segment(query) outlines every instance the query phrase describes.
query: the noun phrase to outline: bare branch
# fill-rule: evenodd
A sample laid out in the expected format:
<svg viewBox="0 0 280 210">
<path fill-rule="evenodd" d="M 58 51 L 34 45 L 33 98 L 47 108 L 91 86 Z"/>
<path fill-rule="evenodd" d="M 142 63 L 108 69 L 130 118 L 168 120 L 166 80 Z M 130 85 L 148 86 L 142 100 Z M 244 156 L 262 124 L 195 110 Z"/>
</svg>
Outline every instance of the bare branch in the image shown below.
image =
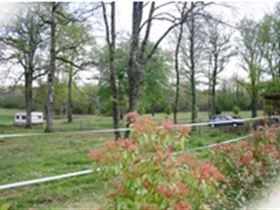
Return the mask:
<svg viewBox="0 0 280 210">
<path fill-rule="evenodd" d="M 140 52 L 140 60 L 143 60 L 145 49 L 148 42 L 149 37 L 152 23 L 151 16 L 152 18 L 155 8 L 155 2 L 152 2 L 150 9 L 149 16 L 150 21 L 148 23 L 146 28 L 146 32 L 143 40 L 141 45 Z"/>
<path fill-rule="evenodd" d="M 77 65 L 77 64 L 65 58 L 60 56 L 56 56 L 56 59 L 68 64 L 76 68 L 81 69 L 87 66 L 92 65 L 97 65 L 96 62 L 92 61 L 87 62 L 80 64 L 82 65 Z"/>
<path fill-rule="evenodd" d="M 103 14 L 103 18 L 105 26 L 106 36 L 106 40 L 109 46 L 111 46 L 111 42 L 109 32 L 110 34 L 109 30 L 109 26 L 107 16 L 106 7 L 104 2 L 101 2 L 102 6 Z"/>
</svg>

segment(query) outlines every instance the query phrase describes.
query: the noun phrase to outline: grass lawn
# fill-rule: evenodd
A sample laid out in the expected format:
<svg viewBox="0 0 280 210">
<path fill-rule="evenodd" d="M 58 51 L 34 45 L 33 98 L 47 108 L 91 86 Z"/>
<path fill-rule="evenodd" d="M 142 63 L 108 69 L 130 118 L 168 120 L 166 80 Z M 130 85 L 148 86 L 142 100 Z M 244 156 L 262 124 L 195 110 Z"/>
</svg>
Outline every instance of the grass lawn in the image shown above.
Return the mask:
<svg viewBox="0 0 280 210">
<path fill-rule="evenodd" d="M 54 125 L 55 131 L 73 131 L 88 130 L 104 128 L 112 128 L 112 121 L 111 117 L 107 116 L 101 116 L 86 115 L 82 116 L 74 116 L 73 121 L 73 123 L 68 123 L 66 119 L 55 119 L 54 121 Z M 0 109 L 0 134 L 15 133 L 43 132 L 45 127 L 45 125 L 38 125 L 32 127 L 34 128 L 30 129 L 26 129 L 22 127 L 13 126 L 13 124 L 14 114 L 20 110 L 18 110 Z"/>
<path fill-rule="evenodd" d="M 56 175 L 92 168 L 91 163 L 88 159 L 87 155 L 90 148 L 97 147 L 107 140 L 112 139 L 112 134 L 104 134 L 82 133 L 75 134 L 65 133 L 58 133 L 56 134 L 28 137 L 0 139 L 0 185 L 3 184 Z M 106 202 L 104 188 L 101 174 L 92 174 L 84 176 L 32 186 L 21 187 L 16 189 L 0 191 L 0 210 L 2 204 L 7 203 L 11 204 L 14 209 L 27 208 L 33 207 L 41 209 L 70 208 L 97 208 L 99 204 Z M 225 140 L 239 136 L 246 135 L 246 132 L 238 129 L 234 132 L 230 132 L 226 129 L 217 128 L 213 129 L 209 128 L 203 128 L 192 132 L 189 143 L 191 148 Z M 64 131 L 81 130 L 103 128 L 111 128 L 111 118 L 98 116 L 74 117 L 74 123 L 70 124 L 61 119 L 55 121 L 55 126 L 57 131 Z M 0 112 L 0 123 L 2 133 L 42 132 L 42 128 L 36 127 L 30 130 L 22 128 L 16 128 L 12 126 L 13 113 L 17 110 L 11 111 L 6 111 L 2 109 Z M 179 118 L 181 122 L 189 120 L 189 114 L 180 113 Z M 156 118 L 159 122 L 166 116 L 163 114 L 157 114 Z M 250 114 L 243 112 L 242 116 L 246 117 Z M 200 114 L 206 117 L 208 116 L 204 113 Z M 7 114 L 2 119 L 3 113 Z"/>
<path fill-rule="evenodd" d="M 108 116 L 88 115 L 74 115 L 73 123 L 68 123 L 66 119 L 59 118 L 54 121 L 54 128 L 56 132 L 65 131 L 76 131 L 97 129 L 108 128 L 112 128 L 113 126 L 112 121 L 112 117 Z M 43 125 L 35 126 L 31 129 L 26 129 L 21 127 L 17 127 L 13 126 L 14 113 L 21 111 L 20 110 L 8 109 L 0 109 L 0 134 L 16 133 L 43 132 L 45 126 Z M 188 112 L 179 112 L 178 115 L 178 123 L 187 123 L 192 121 L 190 117 L 192 115 Z M 198 117 L 198 122 L 203 122 L 208 121 L 208 112 L 199 112 Z M 154 116 L 155 120 L 161 123 L 167 115 L 163 113 L 159 113 Z M 243 111 L 239 114 L 244 118 L 251 117 L 251 113 L 248 111 Z M 125 127 L 125 122 L 123 119 L 121 122 L 121 127 Z M 225 112 L 222 114 L 228 115 L 232 115 L 232 112 Z M 259 111 L 258 115 L 262 115 L 262 111 Z M 169 117 L 171 118 L 174 116 L 170 115 Z"/>
<path fill-rule="evenodd" d="M 12 139 L 0 139 L 0 184 L 8 183 L 38 178 L 83 170 L 91 167 L 91 163 L 88 159 L 87 155 L 90 148 L 97 147 L 105 141 L 111 138 L 111 136 L 87 134 L 71 135 L 54 135 L 33 137 Z M 101 199 L 95 193 L 101 194 L 102 190 L 101 184 L 99 176 L 89 175 L 83 177 L 73 178 L 66 180 L 33 186 L 24 187 L 12 190 L 0 191 L 0 203 L 11 203 L 16 208 L 38 207 L 63 206 L 68 205 L 67 202 L 75 203 L 84 199 L 94 202 Z"/>
</svg>

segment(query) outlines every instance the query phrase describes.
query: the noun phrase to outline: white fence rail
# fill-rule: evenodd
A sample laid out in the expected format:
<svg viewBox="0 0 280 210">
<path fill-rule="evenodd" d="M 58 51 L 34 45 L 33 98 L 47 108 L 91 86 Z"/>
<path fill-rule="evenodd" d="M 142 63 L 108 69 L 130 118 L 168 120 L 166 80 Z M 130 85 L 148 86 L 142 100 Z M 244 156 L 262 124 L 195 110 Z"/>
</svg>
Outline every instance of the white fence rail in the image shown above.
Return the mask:
<svg viewBox="0 0 280 210">
<path fill-rule="evenodd" d="M 0 190 L 10 189 L 19 187 L 24 186 L 32 185 L 42 183 L 53 181 L 60 180 L 72 177 L 80 176 L 89 174 L 93 173 L 93 170 L 85 170 L 81 171 L 70 173 L 54 176 L 53 176 L 42 178 L 26 181 L 24 181 L 13 183 L 8 184 L 0 185 Z"/>
<path fill-rule="evenodd" d="M 104 129 L 94 130 L 74 131 L 59 132 L 53 133 L 30 133 L 10 134 L 4 134 L 0 135 L 0 139 L 7 138 L 14 138 L 38 136 L 50 135 L 69 134 L 91 133 L 113 133 L 118 131 L 121 132 L 129 131 L 132 129 L 130 128 L 120 128 L 118 129 Z M 229 123 L 229 121 L 221 121 L 217 122 L 206 122 L 196 123 L 178 124 L 174 124 L 173 127 L 175 128 L 180 126 L 193 127 L 198 127 L 215 125 L 226 124 L 232 124 L 231 122 Z M 274 119 L 274 117 L 258 117 L 256 118 L 246 118 L 242 119 L 242 123 L 243 122 L 255 121 L 265 119 L 271 118 L 269 119 Z M 162 128 L 162 126 L 158 126 L 158 128 Z"/>
<path fill-rule="evenodd" d="M 19 187 L 31 185 L 48 182 L 53 181 L 60 180 L 73 177 L 90 174 L 93 173 L 93 170 L 84 170 L 78 172 L 70 173 L 54 176 L 42 178 L 26 181 L 17 182 L 8 184 L 0 185 L 0 190 L 5 190 Z M 212 148 L 216 146 L 221 144 L 237 142 L 243 140 L 247 139 L 250 137 L 252 137 L 252 134 L 241 137 L 232 139 L 218 143 L 214 144 L 212 144 L 201 147 L 194 148 L 189 150 L 190 151 L 200 151 Z M 178 153 L 174 153 L 174 155 L 180 154 Z M 101 170 L 98 167 L 97 171 Z M 183 151 L 179 153 L 186 152 L 184 151 Z"/>
</svg>

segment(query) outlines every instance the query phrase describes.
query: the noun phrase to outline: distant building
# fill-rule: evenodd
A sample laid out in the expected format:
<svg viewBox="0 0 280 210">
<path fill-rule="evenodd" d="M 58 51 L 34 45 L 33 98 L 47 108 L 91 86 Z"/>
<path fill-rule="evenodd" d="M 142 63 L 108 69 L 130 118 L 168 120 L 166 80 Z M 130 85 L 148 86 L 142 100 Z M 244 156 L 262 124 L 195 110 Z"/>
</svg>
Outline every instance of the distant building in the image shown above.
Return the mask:
<svg viewBox="0 0 280 210">
<path fill-rule="evenodd" d="M 43 124 L 44 122 L 43 113 L 41 112 L 32 112 L 31 117 L 31 124 L 35 125 L 38 124 Z M 23 126 L 26 125 L 26 113 L 24 112 L 20 113 L 16 113 L 14 117 L 14 124 L 17 125 Z"/>
</svg>

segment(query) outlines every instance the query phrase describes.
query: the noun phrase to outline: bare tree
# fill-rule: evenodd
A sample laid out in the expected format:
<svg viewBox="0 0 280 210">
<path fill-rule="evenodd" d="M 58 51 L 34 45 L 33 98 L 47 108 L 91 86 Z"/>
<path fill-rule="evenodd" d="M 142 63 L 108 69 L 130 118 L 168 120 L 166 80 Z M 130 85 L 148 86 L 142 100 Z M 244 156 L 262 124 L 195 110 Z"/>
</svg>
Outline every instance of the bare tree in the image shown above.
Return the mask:
<svg viewBox="0 0 280 210">
<path fill-rule="evenodd" d="M 109 23 L 107 15 L 106 6 L 104 2 L 102 2 L 103 16 L 105 26 L 106 36 L 106 41 L 108 46 L 109 52 L 109 59 L 110 79 L 110 84 L 112 95 L 112 101 L 113 117 L 114 129 L 118 129 L 119 127 L 120 115 L 118 101 L 118 91 L 116 79 L 116 68 L 115 59 L 116 43 L 115 22 L 115 2 L 111 2 L 110 23 Z M 121 137 L 120 133 L 119 131 L 115 131 L 115 139 L 117 139 Z"/>
<path fill-rule="evenodd" d="M 197 107 L 196 86 L 198 82 L 197 79 L 199 73 L 201 73 L 201 68 L 200 66 L 202 57 L 203 49 L 203 45 L 202 36 L 204 35 L 202 32 L 202 23 L 200 17 L 199 10 L 200 12 L 200 7 L 196 6 L 192 1 L 191 6 L 192 9 L 186 22 L 186 31 L 184 39 L 182 43 L 181 49 L 183 58 L 182 59 L 186 67 L 186 76 L 190 84 L 191 102 L 191 121 L 196 123 L 197 115 Z"/>
<path fill-rule="evenodd" d="M 209 20 L 211 21 L 207 21 L 206 36 L 207 36 L 205 49 L 206 55 L 209 59 L 209 65 L 210 71 L 208 75 L 209 81 L 210 112 L 210 116 L 214 116 L 216 111 L 216 88 L 217 84 L 218 76 L 224 69 L 229 60 L 234 54 L 232 47 L 230 43 L 231 35 L 231 31 L 225 29 L 225 25 L 217 21 L 213 21 Z"/>
<path fill-rule="evenodd" d="M 179 99 L 180 87 L 180 73 L 179 58 L 179 54 L 182 38 L 183 36 L 184 22 L 181 22 L 179 26 L 178 34 L 177 37 L 177 41 L 175 51 L 175 64 L 176 82 L 175 97 L 174 101 L 173 114 L 173 120 L 176 125 L 177 121 L 177 116 Z M 181 19 L 185 18 L 184 17 L 185 12 L 187 4 L 185 1 L 181 9 L 178 5 L 178 9 L 181 10 Z"/>
<path fill-rule="evenodd" d="M 164 39 L 169 33 L 183 22 L 186 22 L 195 5 L 198 8 L 202 8 L 209 4 L 201 2 L 195 2 L 191 3 L 191 8 L 186 9 L 182 17 L 177 17 L 170 13 L 160 11 L 160 7 L 161 8 L 174 4 L 174 2 L 169 2 L 156 6 L 154 1 L 150 4 L 150 8 L 147 19 L 143 21 L 143 16 L 145 4 L 142 2 L 133 2 L 132 17 L 132 29 L 130 51 L 129 56 L 128 71 L 129 87 L 128 91 L 129 99 L 129 111 L 137 111 L 137 103 L 142 75 L 144 70 L 144 66 L 149 62 L 152 57 L 156 52 L 159 46 Z M 170 25 L 159 37 L 151 47 L 147 45 L 149 41 L 152 24 L 153 20 L 166 21 L 170 23 Z M 141 31 L 145 28 L 143 39 L 142 40 L 140 35 Z"/>
<path fill-rule="evenodd" d="M 241 44 L 239 50 L 242 59 L 244 64 L 242 67 L 248 74 L 249 78 L 249 82 L 242 82 L 248 92 L 251 98 L 251 107 L 252 117 L 256 117 L 257 115 L 258 101 L 260 85 L 260 78 L 262 71 L 262 61 L 263 57 L 259 45 L 260 43 L 258 39 L 258 35 L 259 25 L 255 22 L 251 20 L 247 19 L 242 19 L 240 26 L 241 40 Z"/>
</svg>

